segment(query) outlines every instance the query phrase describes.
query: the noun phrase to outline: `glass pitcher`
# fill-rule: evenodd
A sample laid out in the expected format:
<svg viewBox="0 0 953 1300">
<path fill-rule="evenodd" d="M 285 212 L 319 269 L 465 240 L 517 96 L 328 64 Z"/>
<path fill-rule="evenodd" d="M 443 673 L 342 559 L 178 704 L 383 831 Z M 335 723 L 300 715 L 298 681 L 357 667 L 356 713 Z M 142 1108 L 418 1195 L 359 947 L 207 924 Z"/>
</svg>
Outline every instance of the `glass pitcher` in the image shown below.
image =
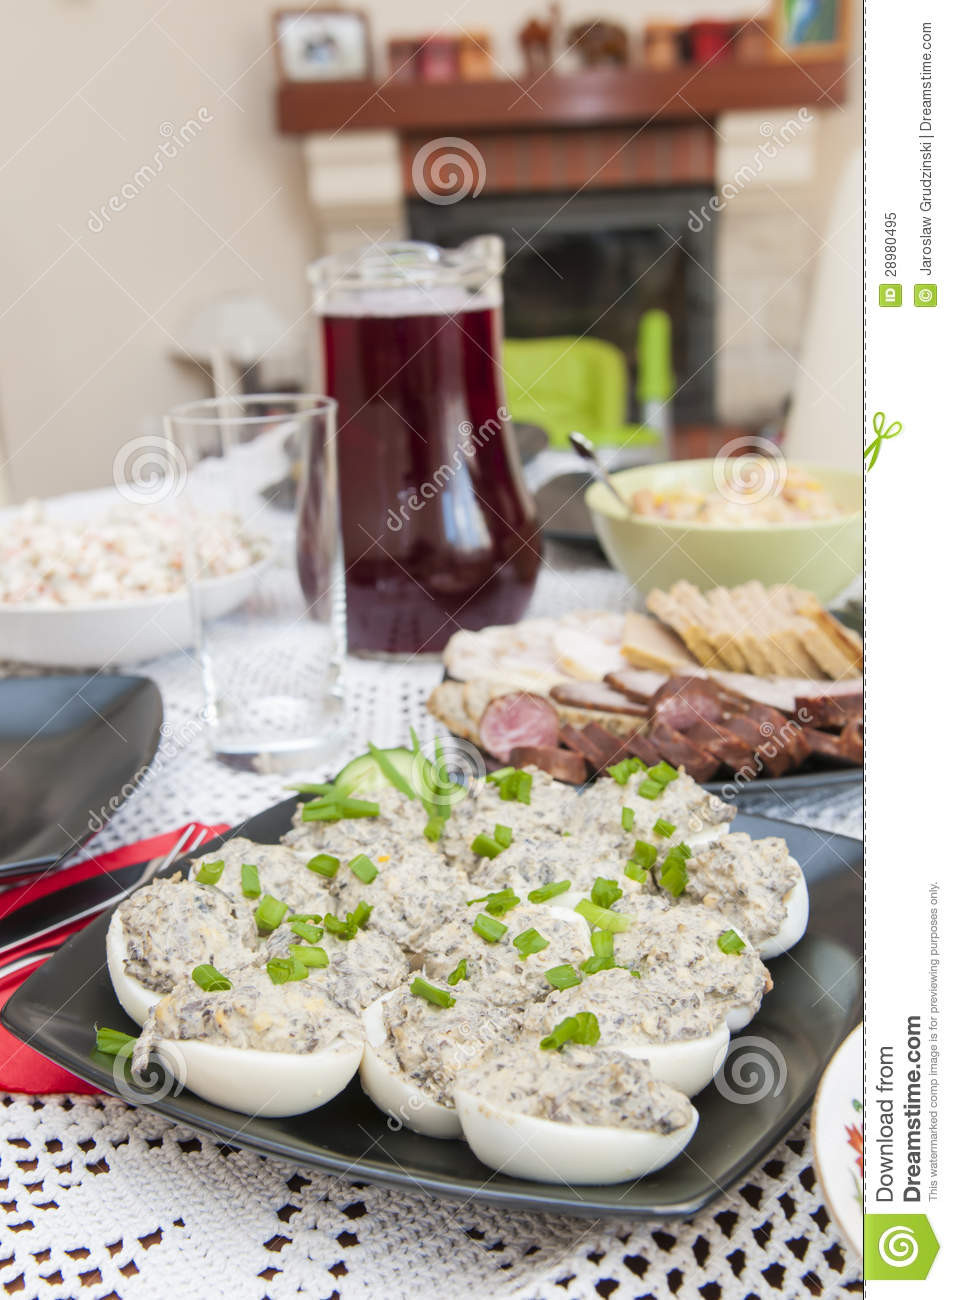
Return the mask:
<svg viewBox="0 0 953 1300">
<path fill-rule="evenodd" d="M 524 485 L 504 397 L 501 366 L 502 240 L 486 235 L 450 251 L 417 242 L 395 243 L 319 260 L 309 269 L 317 318 L 323 389 L 339 403 L 337 442 L 346 590 L 348 648 L 352 653 L 399 654 L 440 651 L 454 630 L 519 620 L 532 594 L 541 558 L 534 504 Z"/>
</svg>

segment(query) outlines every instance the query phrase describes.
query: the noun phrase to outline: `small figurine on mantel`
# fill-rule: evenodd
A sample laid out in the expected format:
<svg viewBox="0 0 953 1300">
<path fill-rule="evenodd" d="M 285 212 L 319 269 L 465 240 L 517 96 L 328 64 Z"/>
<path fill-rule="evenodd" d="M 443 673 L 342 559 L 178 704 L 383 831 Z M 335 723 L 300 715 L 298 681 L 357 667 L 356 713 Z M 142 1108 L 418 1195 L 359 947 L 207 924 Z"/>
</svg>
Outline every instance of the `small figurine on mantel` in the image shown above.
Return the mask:
<svg viewBox="0 0 953 1300">
<path fill-rule="evenodd" d="M 575 24 L 568 33 L 569 47 L 575 51 L 583 67 L 613 66 L 626 66 L 629 61 L 629 35 L 626 29 L 617 23 L 605 20 L 594 19 Z"/>
<path fill-rule="evenodd" d="M 534 78 L 549 70 L 554 61 L 561 27 L 561 11 L 559 3 L 550 3 L 549 8 L 549 22 L 535 17 L 529 20 L 519 32 L 519 40 L 523 55 L 526 78 Z"/>
</svg>

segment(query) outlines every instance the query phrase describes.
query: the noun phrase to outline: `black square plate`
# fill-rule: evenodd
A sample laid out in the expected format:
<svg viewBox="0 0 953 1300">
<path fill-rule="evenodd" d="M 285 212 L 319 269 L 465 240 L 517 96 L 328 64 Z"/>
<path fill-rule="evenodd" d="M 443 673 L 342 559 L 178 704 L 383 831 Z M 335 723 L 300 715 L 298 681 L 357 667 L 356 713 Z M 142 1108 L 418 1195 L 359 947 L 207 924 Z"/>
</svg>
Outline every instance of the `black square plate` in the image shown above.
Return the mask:
<svg viewBox="0 0 953 1300">
<path fill-rule="evenodd" d="M 807 1109 L 827 1061 L 859 1017 L 862 985 L 862 847 L 859 841 L 765 818 L 739 815 L 733 826 L 754 836 L 783 835 L 806 873 L 811 897 L 810 930 L 795 948 L 769 964 L 775 985 L 753 1023 L 734 1039 L 724 1071 L 722 1092 L 714 1083 L 693 1100 L 701 1117 L 694 1139 L 674 1163 L 635 1183 L 593 1187 L 539 1184 L 490 1172 L 461 1141 L 443 1141 L 392 1128 L 355 1082 L 329 1104 L 306 1115 L 282 1119 L 252 1119 L 209 1104 L 184 1091 L 177 1096 L 161 1083 L 153 1104 L 156 1111 L 230 1142 L 353 1178 L 516 1207 L 588 1216 L 677 1217 L 695 1213 L 754 1166 Z M 108 914 L 73 937 L 13 995 L 0 1015 L 3 1025 L 46 1056 L 108 1092 L 117 1092 L 112 1060 L 92 1050 L 94 1024 L 137 1032 L 116 1002 L 105 966 L 104 943 Z M 291 798 L 229 832 L 272 844 L 288 828 L 296 801 Z M 220 840 L 200 850 L 208 855 Z"/>
<path fill-rule="evenodd" d="M 161 696 L 154 682 L 141 676 L 86 674 L 0 679 L 0 881 L 44 870 L 74 851 L 117 809 L 148 767 L 156 751 L 163 714 Z"/>
</svg>

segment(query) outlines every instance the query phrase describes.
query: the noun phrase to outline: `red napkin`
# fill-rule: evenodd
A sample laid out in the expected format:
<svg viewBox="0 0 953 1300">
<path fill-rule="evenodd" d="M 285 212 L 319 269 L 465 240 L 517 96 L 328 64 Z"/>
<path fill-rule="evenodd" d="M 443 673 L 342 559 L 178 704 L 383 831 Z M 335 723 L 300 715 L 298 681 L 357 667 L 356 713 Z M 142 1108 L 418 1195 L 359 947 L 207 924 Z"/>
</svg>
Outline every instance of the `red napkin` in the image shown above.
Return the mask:
<svg viewBox="0 0 953 1300">
<path fill-rule="evenodd" d="M 10 914 L 23 904 L 94 875 L 139 862 L 144 863 L 171 850 L 185 830 L 184 826 L 170 832 L 90 858 L 68 869 L 54 870 L 0 894 L 0 917 Z M 94 1093 L 97 1089 L 51 1062 L 0 1027 L 0 1092 L 20 1092 L 34 1095 L 57 1092 Z M 20 950 L 5 955 L 8 960 L 47 950 L 81 928 L 94 918 L 89 918 L 53 934 L 25 943 Z M 37 967 L 37 962 L 0 979 L 0 1007 Z M 208 840 L 227 829 L 226 825 L 206 826 L 195 822 L 196 831 L 206 829 Z"/>
</svg>

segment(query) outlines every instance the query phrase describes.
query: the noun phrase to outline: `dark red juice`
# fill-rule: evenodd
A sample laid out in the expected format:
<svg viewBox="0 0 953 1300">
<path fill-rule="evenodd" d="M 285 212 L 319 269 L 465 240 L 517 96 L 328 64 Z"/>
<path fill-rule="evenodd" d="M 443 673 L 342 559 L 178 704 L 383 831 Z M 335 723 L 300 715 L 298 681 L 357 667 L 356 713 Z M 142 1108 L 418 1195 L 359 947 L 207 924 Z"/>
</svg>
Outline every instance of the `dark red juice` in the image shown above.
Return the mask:
<svg viewBox="0 0 953 1300">
<path fill-rule="evenodd" d="M 506 413 L 499 366 L 500 310 L 483 308 L 447 314 L 325 316 L 320 320 L 328 392 L 339 404 L 337 446 L 346 583 L 348 647 L 351 651 L 402 653 L 440 650 L 455 630 L 515 621 L 524 613 L 541 561 L 533 502 L 524 487 Z"/>
</svg>

